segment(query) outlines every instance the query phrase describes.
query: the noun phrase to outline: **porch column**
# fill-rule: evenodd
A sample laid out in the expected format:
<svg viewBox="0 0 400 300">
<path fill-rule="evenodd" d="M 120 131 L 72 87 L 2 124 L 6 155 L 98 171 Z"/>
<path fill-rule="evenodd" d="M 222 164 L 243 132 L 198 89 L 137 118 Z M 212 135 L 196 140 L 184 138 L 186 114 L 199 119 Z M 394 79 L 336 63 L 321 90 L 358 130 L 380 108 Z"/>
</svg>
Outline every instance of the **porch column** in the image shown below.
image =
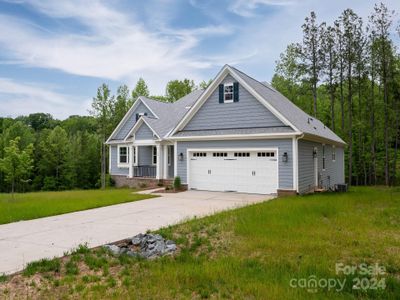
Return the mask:
<svg viewBox="0 0 400 300">
<path fill-rule="evenodd" d="M 167 179 L 168 177 L 168 147 L 169 147 L 168 145 L 164 145 L 163 148 L 163 179 Z"/>
<path fill-rule="evenodd" d="M 129 176 L 127 177 L 132 178 L 133 178 L 133 148 L 135 148 L 131 145 L 130 147 L 129 145 L 129 161 L 128 159 L 129 163 Z"/>
<path fill-rule="evenodd" d="M 161 145 L 159 144 L 156 145 L 157 151 L 157 156 L 156 173 L 156 179 L 160 179 L 161 177 L 161 158 L 162 156 L 160 154 L 161 149 Z"/>
</svg>

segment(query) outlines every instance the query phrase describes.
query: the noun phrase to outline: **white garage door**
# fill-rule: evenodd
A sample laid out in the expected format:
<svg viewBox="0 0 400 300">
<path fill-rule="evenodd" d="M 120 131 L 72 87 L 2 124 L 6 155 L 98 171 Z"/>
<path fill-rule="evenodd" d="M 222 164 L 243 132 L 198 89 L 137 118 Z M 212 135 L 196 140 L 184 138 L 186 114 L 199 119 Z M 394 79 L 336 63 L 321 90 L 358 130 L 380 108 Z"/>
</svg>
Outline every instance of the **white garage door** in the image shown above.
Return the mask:
<svg viewBox="0 0 400 300">
<path fill-rule="evenodd" d="M 188 164 L 189 184 L 189 188 L 193 189 L 215 191 L 232 191 L 248 193 L 253 193 L 268 194 L 277 192 L 278 184 L 278 179 L 277 154 L 276 150 L 242 151 L 201 151 L 188 151 L 189 159 Z"/>
</svg>

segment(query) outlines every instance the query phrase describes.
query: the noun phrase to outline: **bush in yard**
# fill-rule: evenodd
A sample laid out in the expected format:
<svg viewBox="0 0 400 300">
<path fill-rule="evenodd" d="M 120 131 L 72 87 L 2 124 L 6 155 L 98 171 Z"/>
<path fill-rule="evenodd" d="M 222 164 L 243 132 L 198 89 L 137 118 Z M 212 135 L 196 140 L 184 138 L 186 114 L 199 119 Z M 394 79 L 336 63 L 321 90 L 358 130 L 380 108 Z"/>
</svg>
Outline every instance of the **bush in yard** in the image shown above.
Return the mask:
<svg viewBox="0 0 400 300">
<path fill-rule="evenodd" d="M 180 190 L 182 186 L 181 183 L 181 178 L 178 176 L 177 175 L 174 179 L 174 189 L 176 190 Z"/>
</svg>

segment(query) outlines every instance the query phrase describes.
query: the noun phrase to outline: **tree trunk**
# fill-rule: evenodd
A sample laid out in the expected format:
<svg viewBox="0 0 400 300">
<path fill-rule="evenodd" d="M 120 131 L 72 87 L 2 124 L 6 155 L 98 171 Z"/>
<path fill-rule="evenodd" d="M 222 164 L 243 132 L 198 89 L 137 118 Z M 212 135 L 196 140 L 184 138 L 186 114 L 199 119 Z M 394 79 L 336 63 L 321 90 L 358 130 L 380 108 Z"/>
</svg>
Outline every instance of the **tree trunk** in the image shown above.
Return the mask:
<svg viewBox="0 0 400 300">
<path fill-rule="evenodd" d="M 352 166 L 353 160 L 352 154 L 353 150 L 353 143 L 352 120 L 353 116 L 352 115 L 352 77 L 351 79 L 352 71 L 352 65 L 351 61 L 349 61 L 348 70 L 348 92 L 349 112 L 349 141 L 348 170 L 348 174 L 349 186 L 351 186 L 352 182 L 352 170 L 353 164 Z"/>
</svg>

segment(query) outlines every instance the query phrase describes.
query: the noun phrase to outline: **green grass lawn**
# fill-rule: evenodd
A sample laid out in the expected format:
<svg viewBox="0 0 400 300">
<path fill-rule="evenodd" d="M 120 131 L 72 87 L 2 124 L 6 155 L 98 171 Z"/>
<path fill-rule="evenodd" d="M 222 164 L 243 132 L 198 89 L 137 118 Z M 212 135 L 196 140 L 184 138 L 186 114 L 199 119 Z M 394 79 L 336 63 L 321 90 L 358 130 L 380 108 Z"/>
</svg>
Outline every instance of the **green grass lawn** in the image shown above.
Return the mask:
<svg viewBox="0 0 400 300">
<path fill-rule="evenodd" d="M 140 260 L 124 256 L 113 257 L 101 249 L 90 250 L 82 247 L 68 257 L 30 264 L 23 274 L 0 280 L 0 292 L 7 298 L 35 298 L 144 299 L 230 298 L 235 299 L 399 299 L 400 293 L 400 189 L 370 188 L 353 188 L 350 192 L 343 194 L 323 194 L 279 199 L 217 214 L 159 230 L 162 235 L 177 242 L 179 246 L 179 252 L 173 256 L 150 261 Z M 361 275 L 354 276 L 335 273 L 335 263 L 354 265 L 362 263 L 370 265 L 377 263 L 385 267 L 386 274 L 377 279 L 384 278 L 386 287 L 382 290 L 356 290 L 352 288 L 354 277 L 369 278 Z M 344 289 L 339 292 L 323 287 L 309 291 L 303 288 L 294 288 L 290 286 L 292 279 L 315 278 L 319 279 L 328 278 L 346 280 Z"/>
<path fill-rule="evenodd" d="M 132 189 L 109 189 L 107 190 L 82 190 L 54 192 L 37 192 L 20 194 L 16 194 L 13 200 L 10 194 L 0 194 L 0 224 L 8 223 L 22 220 L 26 220 L 84 210 L 99 207 L 122 203 L 135 201 L 153 197 L 148 195 L 134 194 Z"/>
</svg>

